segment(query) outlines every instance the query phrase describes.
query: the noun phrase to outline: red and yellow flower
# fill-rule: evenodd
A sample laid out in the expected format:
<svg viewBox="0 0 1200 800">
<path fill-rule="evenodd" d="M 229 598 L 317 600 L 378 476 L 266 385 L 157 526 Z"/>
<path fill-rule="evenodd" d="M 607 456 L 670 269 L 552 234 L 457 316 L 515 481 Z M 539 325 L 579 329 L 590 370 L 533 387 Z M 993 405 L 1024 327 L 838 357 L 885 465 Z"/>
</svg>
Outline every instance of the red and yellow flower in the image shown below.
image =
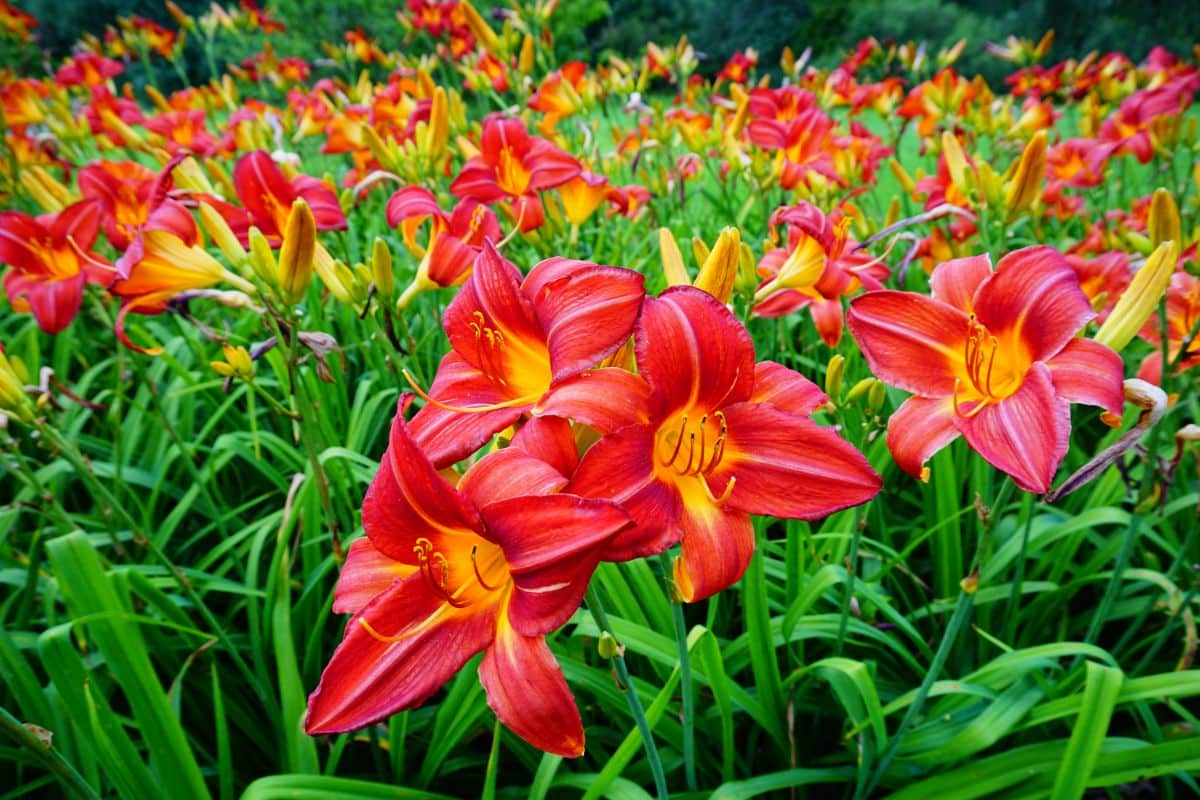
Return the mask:
<svg viewBox="0 0 1200 800">
<path fill-rule="evenodd" d="M 848 324 L 874 374 L 884 381 L 914 393 L 889 418 L 887 443 L 898 464 L 910 475 L 927 478 L 926 460 L 960 435 L 992 465 L 1011 475 L 1018 487 L 1030 492 L 1046 492 L 1067 450 L 1070 431 L 1069 402 L 1088 403 L 1119 415 L 1123 404 L 1122 359 L 1108 347 L 1075 335 L 1095 314 L 1075 274 L 1062 255 L 1051 247 L 1037 246 L 1008 253 L 992 271 L 989 256 L 961 258 L 938 265 L 930 279 L 932 296 L 889 290 L 870 292 L 851 301 Z"/>
<path fill-rule="evenodd" d="M 608 541 L 629 524 L 629 517 L 613 503 L 561 493 L 568 480 L 538 454 L 537 440 L 526 451 L 521 440 L 478 461 L 454 486 L 441 475 L 410 433 L 402 414 L 412 396 L 404 397 L 392 426 L 390 443 L 362 506 L 365 537 L 354 542 L 336 589 L 334 611 L 354 614 L 310 701 L 304 729 L 311 735 L 355 730 L 426 701 L 476 653 L 485 652 L 478 671 L 490 705 L 503 723 L 536 748 L 573 758 L 585 751 L 582 721 L 561 671 L 544 637 L 564 624 L 580 605 L 589 580 Z"/>
</svg>

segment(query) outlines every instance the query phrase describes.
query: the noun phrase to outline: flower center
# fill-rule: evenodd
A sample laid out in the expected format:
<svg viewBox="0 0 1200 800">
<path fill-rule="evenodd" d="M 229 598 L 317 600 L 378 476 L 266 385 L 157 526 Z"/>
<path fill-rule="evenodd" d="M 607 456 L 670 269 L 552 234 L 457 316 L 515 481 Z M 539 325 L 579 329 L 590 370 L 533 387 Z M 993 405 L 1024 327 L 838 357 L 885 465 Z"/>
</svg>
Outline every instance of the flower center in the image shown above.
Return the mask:
<svg viewBox="0 0 1200 800">
<path fill-rule="evenodd" d="M 1011 395 L 1020 387 L 1024 373 L 1017 360 L 988 329 L 971 314 L 968 319 L 968 332 L 963 349 L 964 369 L 964 378 L 956 378 L 953 401 L 956 413 L 967 418 L 973 417 L 988 404 L 997 402 Z M 964 403 L 975 402 L 973 407 L 965 408 Z"/>
<path fill-rule="evenodd" d="M 433 593 L 455 608 L 463 608 L 505 587 L 511 579 L 507 563 L 499 546 L 483 540 L 471 545 L 470 550 L 456 553 L 448 559 L 444 553 L 436 548 L 429 539 L 422 537 L 417 539 L 413 550 L 417 558 L 419 570 Z"/>
<path fill-rule="evenodd" d="M 523 196 L 527 191 L 531 176 L 530 172 L 516 155 L 506 148 L 499 153 L 499 164 L 496 168 L 498 185 L 507 193 L 514 196 Z"/>
</svg>

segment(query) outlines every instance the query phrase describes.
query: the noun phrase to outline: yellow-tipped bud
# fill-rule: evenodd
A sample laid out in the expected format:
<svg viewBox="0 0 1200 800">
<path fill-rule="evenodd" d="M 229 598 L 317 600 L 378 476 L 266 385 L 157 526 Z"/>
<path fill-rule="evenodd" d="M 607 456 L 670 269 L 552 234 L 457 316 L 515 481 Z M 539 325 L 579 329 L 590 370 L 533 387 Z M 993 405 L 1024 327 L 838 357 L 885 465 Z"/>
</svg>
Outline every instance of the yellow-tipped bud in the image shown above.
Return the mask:
<svg viewBox="0 0 1200 800">
<path fill-rule="evenodd" d="M 15 369 L 1 349 L 0 351 L 0 412 L 27 424 L 34 419 L 34 408 Z"/>
<path fill-rule="evenodd" d="M 829 361 L 825 375 L 824 388 L 826 394 L 831 400 L 836 402 L 841 393 L 844 378 L 845 358 L 840 354 L 834 354 Z"/>
<path fill-rule="evenodd" d="M 950 177 L 954 185 L 964 194 L 968 191 L 966 180 L 967 170 L 967 160 L 961 144 L 952 131 L 944 131 L 941 138 L 944 156 Z"/>
<path fill-rule="evenodd" d="M 737 276 L 741 246 L 741 237 L 739 229 L 727 226 L 722 232 L 702 265 L 694 286 L 710 294 L 722 303 L 728 303 Z"/>
<path fill-rule="evenodd" d="M 216 191 L 212 183 L 199 164 L 194 158 L 189 156 L 176 165 L 172 171 L 172 176 L 174 183 L 177 188 L 197 193 L 215 194 Z"/>
<path fill-rule="evenodd" d="M 285 300 L 292 304 L 299 303 L 303 298 L 312 279 L 316 241 L 316 230 L 315 221 L 308 205 L 303 199 L 297 199 L 293 204 L 288 216 L 281 248 L 278 266 L 280 289 Z"/>
<path fill-rule="evenodd" d="M 520 75 L 528 75 L 533 71 L 535 51 L 534 46 L 534 38 L 530 35 L 526 35 L 523 40 L 519 55 L 517 68 Z"/>
<path fill-rule="evenodd" d="M 883 227 L 888 227 L 897 222 L 900 218 L 901 208 L 900 200 L 898 196 L 893 196 L 886 213 Z"/>
<path fill-rule="evenodd" d="M 876 380 L 871 386 L 867 394 L 867 407 L 873 412 L 881 409 L 886 398 L 886 386 L 882 381 Z"/>
<path fill-rule="evenodd" d="M 154 87 L 150 85 L 146 85 L 143 89 L 152 104 L 160 112 L 165 113 L 172 110 L 170 104 L 162 93 Z"/>
<path fill-rule="evenodd" d="M 688 285 L 691 283 L 679 248 L 675 238 L 668 228 L 659 228 L 659 236 L 660 254 L 663 272 L 668 286 Z"/>
<path fill-rule="evenodd" d="M 222 215 L 207 203 L 201 202 L 199 206 L 199 214 L 202 226 L 206 233 L 216 244 L 227 261 L 236 268 L 240 267 L 246 260 L 247 255 L 237 238 Z"/>
<path fill-rule="evenodd" d="M 467 26 L 475 38 L 484 48 L 488 52 L 496 57 L 501 57 L 505 54 L 501 41 L 495 32 L 482 17 L 469 0 L 460 0 L 458 7 L 463 14 Z"/>
<path fill-rule="evenodd" d="M 61 211 L 75 199 L 69 189 L 58 181 L 40 166 L 35 165 L 20 171 L 20 180 L 22 185 L 44 211 L 50 213 Z"/>
<path fill-rule="evenodd" d="M 438 158 L 446 152 L 449 138 L 449 117 L 447 96 L 445 90 L 439 86 L 434 89 L 431 102 L 430 115 L 423 148 L 428 156 L 432 158 Z"/>
<path fill-rule="evenodd" d="M 1043 183 L 1045 179 L 1047 139 L 1046 131 L 1039 131 L 1030 141 L 1023 152 L 1014 176 L 1007 188 L 1005 199 L 1006 208 L 1010 216 L 1027 210 L 1041 195 Z"/>
<path fill-rule="evenodd" d="M 1154 312 L 1166 290 L 1179 255 L 1179 245 L 1173 241 L 1167 241 L 1158 246 L 1134 276 L 1130 285 L 1117 302 L 1112 312 L 1095 336 L 1095 340 L 1119 352 L 1130 342 Z"/>
<path fill-rule="evenodd" d="M 709 258 L 710 250 L 706 243 L 700 238 L 694 236 L 691 241 L 692 250 L 695 261 L 699 264 L 702 264 Z"/>
<path fill-rule="evenodd" d="M 915 183 L 913 179 L 897 159 L 891 158 L 888 162 L 889 167 L 894 176 L 906 192 L 911 195 L 915 190 Z"/>
<path fill-rule="evenodd" d="M 1182 242 L 1182 227 L 1178 208 L 1172 194 L 1161 187 L 1154 191 L 1151 203 L 1148 220 L 1148 231 L 1152 246 L 1157 247 L 1165 241 Z"/>
<path fill-rule="evenodd" d="M 740 248 L 739 259 L 738 277 L 734 288 L 741 293 L 752 291 L 759 280 L 756 269 L 756 263 L 754 252 L 747 243 L 743 241 Z"/>
<path fill-rule="evenodd" d="M 275 257 L 269 243 L 257 227 L 251 227 L 248 236 L 250 251 L 250 264 L 255 274 L 268 286 L 277 287 L 279 283 L 279 272 Z"/>
<path fill-rule="evenodd" d="M 216 361 L 210 362 L 211 367 L 219 374 L 225 377 L 234 377 L 246 380 L 252 378 L 255 372 L 255 367 L 248 351 L 244 347 L 225 344 L 223 350 L 225 361 Z"/>
<path fill-rule="evenodd" d="M 371 263 L 372 278 L 377 292 L 385 302 L 389 302 L 395 292 L 395 286 L 392 255 L 386 242 L 382 239 L 377 237 L 374 241 Z"/>
<path fill-rule="evenodd" d="M 868 377 L 860 380 L 850 389 L 846 396 L 846 402 L 854 402 L 859 398 L 869 393 L 872 388 L 878 381 L 872 377 Z"/>
</svg>

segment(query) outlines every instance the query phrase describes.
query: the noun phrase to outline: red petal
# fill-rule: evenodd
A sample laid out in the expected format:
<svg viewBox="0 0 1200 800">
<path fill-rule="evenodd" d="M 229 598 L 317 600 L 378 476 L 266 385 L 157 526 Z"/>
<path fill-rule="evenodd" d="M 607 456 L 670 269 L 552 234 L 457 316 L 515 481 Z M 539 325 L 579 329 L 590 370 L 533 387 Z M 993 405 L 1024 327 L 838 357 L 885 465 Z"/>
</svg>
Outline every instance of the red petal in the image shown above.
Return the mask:
<svg viewBox="0 0 1200 800">
<path fill-rule="evenodd" d="M 363 505 L 363 525 L 374 546 L 393 559 L 410 564 L 417 563 L 413 548 L 418 538 L 425 537 L 436 542 L 441 536 L 464 531 L 479 531 L 481 523 L 475 509 L 438 472 L 410 433 L 402 415 L 411 399 L 410 394 L 401 397 L 392 425 L 389 445 L 379 469 L 368 490 Z"/>
<path fill-rule="evenodd" d="M 750 401 L 757 403 L 768 403 L 788 413 L 800 416 L 808 416 L 827 402 L 829 398 L 819 387 L 799 373 L 778 363 L 763 360 L 755 365 L 755 376 L 754 391 Z"/>
<path fill-rule="evenodd" d="M 884 290 L 865 294 L 851 301 L 847 322 L 873 373 L 883 381 L 921 395 L 936 396 L 953 394 L 956 367 L 962 364 L 968 322 L 965 314 L 945 303 L 915 293 Z"/>
<path fill-rule="evenodd" d="M 535 416 L 525 421 L 520 427 L 512 441 L 511 447 L 521 450 L 549 464 L 562 475 L 569 478 L 578 466 L 579 456 L 572 426 L 568 420 L 555 416 Z"/>
<path fill-rule="evenodd" d="M 786 126 L 777 120 L 763 119 L 750 120 L 747 126 L 747 135 L 751 142 L 757 146 L 775 150 L 786 148 L 788 139 Z"/>
<path fill-rule="evenodd" d="M 519 229 L 523 234 L 537 229 L 545 222 L 544 208 L 540 199 L 536 194 L 527 194 L 511 198 L 509 212 L 514 220 L 519 224 Z"/>
<path fill-rule="evenodd" d="M 412 574 L 417 568 L 409 564 L 404 564 L 386 556 L 373 545 L 368 537 L 363 536 L 352 542 L 337 582 L 332 609 L 333 613 L 359 613 L 375 598 L 391 587 L 396 581 Z"/>
<path fill-rule="evenodd" d="M 878 493 L 882 480 L 860 452 L 830 429 L 823 428 L 806 418 L 792 415 L 771 406 L 743 402 L 724 409 L 728 433 L 723 456 L 717 468 L 707 475 L 712 494 L 719 496 L 733 479 L 733 487 L 727 503 L 729 507 L 750 513 L 802 519 L 817 519 L 844 508 L 866 502 Z"/>
<path fill-rule="evenodd" d="M 442 212 L 432 192 L 421 186 L 407 186 L 398 190 L 390 197 L 386 207 L 386 218 L 389 226 L 394 228 L 402 221 L 417 217 L 434 216 L 443 217 Z"/>
<path fill-rule="evenodd" d="M 430 248 L 429 257 L 429 278 L 440 286 L 447 287 L 458 284 L 467 279 L 478 254 L 478 249 L 465 244 L 459 238 L 444 232 L 437 236 Z"/>
<path fill-rule="evenodd" d="M 702 600 L 736 583 L 741 577 L 749 563 L 755 547 L 753 524 L 748 514 L 709 502 L 700 489 L 700 499 L 696 502 L 686 502 L 680 522 L 683 528 L 682 557 L 676 564 L 674 572 L 676 587 L 685 602 L 694 602 Z"/>
<path fill-rule="evenodd" d="M 975 310 L 979 321 L 997 337 L 1016 336 L 1028 347 L 1032 361 L 1045 361 L 1058 353 L 1095 314 L 1086 296 L 1080 288 L 1078 279 L 1074 271 L 1059 252 L 1049 246 L 1036 246 L 1022 249 L 1008 254 L 998 262 L 995 274 L 980 286 L 975 296 Z"/>
<path fill-rule="evenodd" d="M 590 370 L 554 384 L 551 389 L 535 406 L 534 413 L 576 420 L 595 428 L 602 433 L 611 433 L 629 425 L 648 423 L 648 407 L 649 387 L 641 377 L 624 369 L 613 367 Z"/>
<path fill-rule="evenodd" d="M 238 198 L 253 218 L 253 223 L 268 238 L 281 236 L 284 217 L 298 194 L 268 154 L 261 150 L 245 154 L 236 164 L 233 173 L 233 182 Z"/>
<path fill-rule="evenodd" d="M 658 299 L 646 298 L 636 337 L 636 356 L 639 370 L 651 386 L 651 398 L 659 407 L 654 411 L 664 416 L 678 409 L 700 406 L 714 411 L 727 404 L 748 399 L 753 388 L 754 372 L 754 347 L 747 331 L 726 307 L 707 293 L 688 285 L 667 289 Z"/>
<path fill-rule="evenodd" d="M 640 312 L 644 291 L 644 276 L 631 270 L 553 257 L 538 264 L 531 270 L 522 287 L 523 292 L 531 301 L 540 326 L 546 333 L 552 368 L 556 380 L 588 369 L 616 351 L 629 337 Z"/>
<path fill-rule="evenodd" d="M 32 217 L 22 212 L 14 211 L 0 212 L 0 263 L 6 263 L 23 272 L 32 273 L 45 271 L 46 267 L 40 254 L 31 244 L 49 236 L 49 232 Z"/>
<path fill-rule="evenodd" d="M 813 318 L 814 325 L 823 342 L 830 348 L 835 348 L 839 342 L 842 334 L 843 324 L 843 309 L 840 299 L 832 299 L 814 302 L 810 306 L 810 312 Z"/>
<path fill-rule="evenodd" d="M 938 265 L 929 278 L 931 296 L 968 314 L 973 311 L 974 296 L 982 282 L 993 274 L 989 255 L 982 255 L 949 260 Z"/>
<path fill-rule="evenodd" d="M 523 159 L 523 163 L 530 171 L 529 190 L 544 190 L 559 186 L 579 175 L 582 170 L 580 163 L 574 158 L 546 140 L 534 139 L 529 154 Z"/>
<path fill-rule="evenodd" d="M 59 242 L 66 241 L 68 237 L 73 238 L 80 249 L 85 251 L 92 246 L 99 232 L 102 215 L 102 209 L 99 201 L 91 198 L 86 198 L 58 212 L 51 227 L 52 238 Z"/>
<path fill-rule="evenodd" d="M 1054 474 L 1068 449 L 1070 428 L 1069 406 L 1066 401 L 1056 397 L 1050 371 L 1044 364 L 1034 363 L 1028 372 L 1021 387 L 1012 395 L 997 403 L 988 405 L 972 418 L 957 418 L 958 427 L 972 447 L 992 465 L 1012 476 L 1017 486 L 1026 491 L 1043 493 L 1049 490 Z"/>
<path fill-rule="evenodd" d="M 658 480 L 653 461 L 654 438 L 656 430 L 653 426 L 639 425 L 625 428 L 596 442 L 587 450 L 566 491 L 588 497 L 613 500 L 629 513 L 636 526 L 621 533 L 607 546 L 603 559 L 609 561 L 622 561 L 661 552 L 678 540 L 682 533 L 678 526 L 681 501 L 675 488 Z"/>
<path fill-rule="evenodd" d="M 81 272 L 70 278 L 31 285 L 26 294 L 26 300 L 41 329 L 47 333 L 55 334 L 66 328 L 76 316 L 82 303 L 85 274 Z"/>
<path fill-rule="evenodd" d="M 494 169 L 484 164 L 472 164 L 468 162 L 451 184 L 449 188 L 451 193 L 457 198 L 470 198 L 485 203 L 491 203 L 508 196 L 508 193 L 499 186 Z"/>
<path fill-rule="evenodd" d="M 489 534 L 503 549 L 514 585 L 509 607 L 509 618 L 517 630 L 526 635 L 546 634 L 565 623 L 579 606 L 602 551 L 614 535 L 631 525 L 630 517 L 612 502 L 584 498 L 569 494 L 519 497 L 491 504 L 481 510 Z"/>
<path fill-rule="evenodd" d="M 385 591 L 348 623 L 345 637 L 323 672 L 319 686 L 309 698 L 304 728 L 310 735 L 352 731 L 381 720 L 401 710 L 416 707 L 429 698 L 475 654 L 491 644 L 496 626 L 496 609 L 459 611 L 431 595 L 426 577 L 416 573 Z M 368 630 L 361 622 L 366 621 L 382 640 Z"/>
<path fill-rule="evenodd" d="M 1121 357 L 1110 348 L 1089 339 L 1074 337 L 1060 353 L 1046 362 L 1052 378 L 1056 394 L 1072 403 L 1083 403 L 1100 407 L 1114 414 L 1120 414 L 1124 403 L 1123 377 L 1124 367 Z"/>
<path fill-rule="evenodd" d="M 493 166 L 500 164 L 501 151 L 508 150 L 519 158 L 529 150 L 530 138 L 522 120 L 514 117 L 506 117 L 498 112 L 490 115 L 484 120 L 481 141 L 481 152 L 484 159 Z"/>
<path fill-rule="evenodd" d="M 904 471 L 917 478 L 922 477 L 922 468 L 932 455 L 959 436 L 952 398 L 926 398 L 914 396 L 906 400 L 891 416 L 888 421 L 887 444 L 896 462 Z"/>
<path fill-rule="evenodd" d="M 297 195 L 307 203 L 313 215 L 317 230 L 321 231 L 336 230 L 344 230 L 349 226 L 336 195 L 319 179 L 305 174 L 296 177 L 292 184 Z"/>
<path fill-rule="evenodd" d="M 516 497 L 547 495 L 561 490 L 567 484 L 567 478 L 552 466 L 520 449 L 510 447 L 488 454 L 469 469 L 459 482 L 457 489 L 478 507 Z"/>
<path fill-rule="evenodd" d="M 478 450 L 498 432 L 517 421 L 530 406 L 525 406 L 467 413 L 449 410 L 428 402 L 415 416 L 408 427 L 432 463 L 439 469 L 454 464 Z M 428 394 L 444 404 L 458 408 L 494 405 L 509 401 L 510 397 L 473 366 L 452 351 L 443 358 Z"/>
<path fill-rule="evenodd" d="M 542 637 L 527 637 L 501 625 L 494 642 L 485 655 L 479 669 L 480 680 L 486 691 L 488 703 L 501 722 L 534 747 L 547 752 L 566 757 L 578 757 L 584 753 L 584 734 L 579 712 L 560 668 Z"/>
</svg>

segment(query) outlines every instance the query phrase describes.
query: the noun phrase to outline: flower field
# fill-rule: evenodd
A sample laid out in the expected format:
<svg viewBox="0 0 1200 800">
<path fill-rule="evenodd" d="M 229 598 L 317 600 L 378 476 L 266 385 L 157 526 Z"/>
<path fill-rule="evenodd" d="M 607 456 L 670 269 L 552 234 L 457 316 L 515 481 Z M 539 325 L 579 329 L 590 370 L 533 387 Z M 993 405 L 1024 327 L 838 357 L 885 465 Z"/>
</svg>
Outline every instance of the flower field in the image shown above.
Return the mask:
<svg viewBox="0 0 1200 800">
<path fill-rule="evenodd" d="M 404 47 L 388 49 L 373 30 L 312 31 L 311 53 L 282 50 L 285 23 L 252 0 L 189 12 L 168 1 L 162 22 L 128 14 L 53 60 L 35 50 L 40 20 L 0 0 L 0 277 L 0 797 L 163 798 L 968 798 L 1194 797 L 1200 795 L 1200 425 L 1200 115 L 1200 44 L 1190 53 L 1056 53 L 1052 35 L 945 48 L 870 38 L 828 63 L 797 44 L 769 64 L 750 46 L 715 64 L 682 39 L 586 60 L 564 59 L 556 43 L 572 22 L 565 3 L 408 0 L 395 13 Z M 966 48 L 984 49 L 1008 71 L 1002 85 L 954 69 Z"/>
</svg>

